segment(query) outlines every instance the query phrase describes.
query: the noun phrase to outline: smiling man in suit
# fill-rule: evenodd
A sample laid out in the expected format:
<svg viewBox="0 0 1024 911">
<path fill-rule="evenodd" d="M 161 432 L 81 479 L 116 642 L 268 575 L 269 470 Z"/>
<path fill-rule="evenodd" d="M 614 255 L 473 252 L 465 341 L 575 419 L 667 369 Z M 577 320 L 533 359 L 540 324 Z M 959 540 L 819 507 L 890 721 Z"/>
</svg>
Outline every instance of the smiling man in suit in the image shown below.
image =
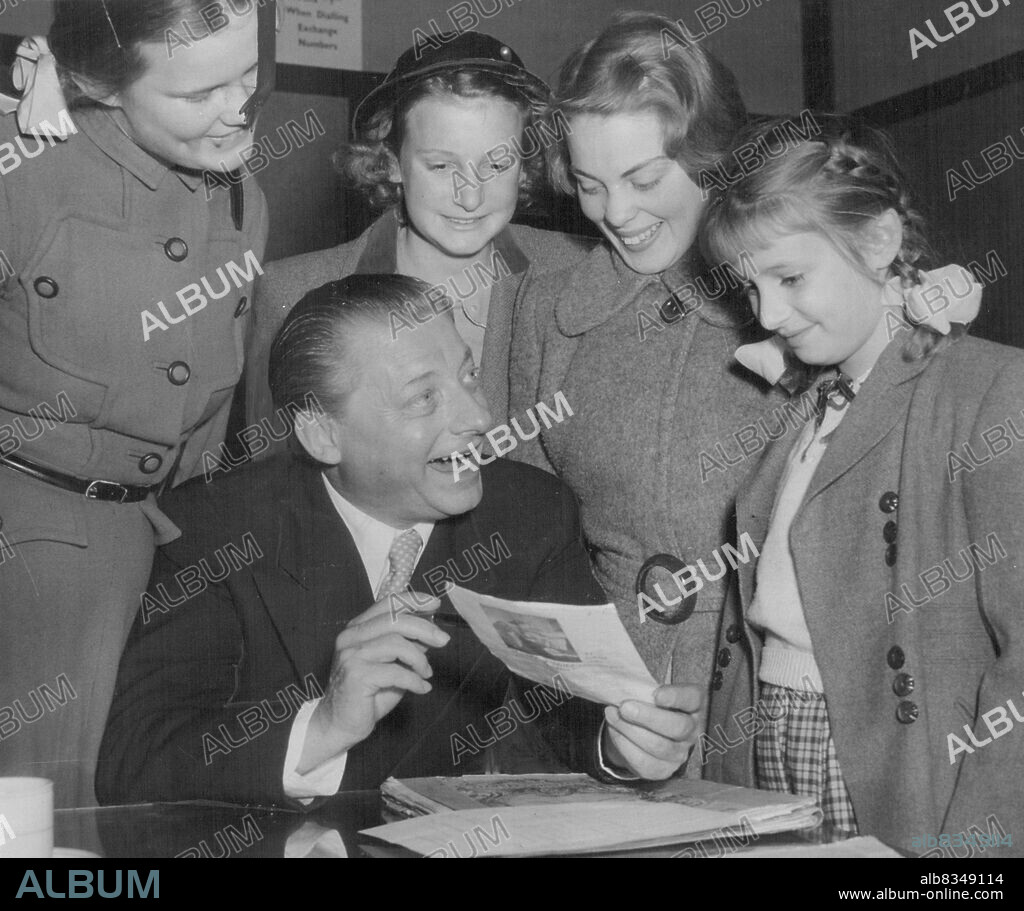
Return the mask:
<svg viewBox="0 0 1024 911">
<path fill-rule="evenodd" d="M 161 505 L 183 530 L 182 537 L 159 550 L 148 591 L 126 647 L 100 756 L 96 790 L 102 803 L 203 798 L 238 802 L 291 803 L 350 789 L 376 788 L 389 776 L 411 777 L 484 771 L 484 750 L 468 758 L 452 746 L 454 733 L 471 740 L 514 685 L 522 685 L 455 617 L 448 599 L 430 590 L 440 567 L 473 566 L 472 590 L 508 598 L 586 604 L 606 601 L 591 574 L 572 493 L 558 479 L 525 465 L 497 460 L 475 472 L 453 473 L 451 455 L 482 443 L 491 422 L 471 355 L 448 313 L 434 316 L 426 301 L 427 284 L 401 275 L 356 275 L 310 292 L 292 311 L 272 345 L 269 376 L 276 406 L 293 414 L 300 451 L 244 467 L 208 485 L 196 481 L 170 494 Z M 603 777 L 666 778 L 680 768 L 695 740 L 700 694 L 694 687 L 664 686 L 651 704 L 630 701 L 605 709 L 576 698 L 557 700 L 531 725 L 563 765 Z M 416 330 L 391 336 L 392 316 L 412 308 L 421 319 Z M 394 595 L 412 589 L 397 611 Z"/>
</svg>

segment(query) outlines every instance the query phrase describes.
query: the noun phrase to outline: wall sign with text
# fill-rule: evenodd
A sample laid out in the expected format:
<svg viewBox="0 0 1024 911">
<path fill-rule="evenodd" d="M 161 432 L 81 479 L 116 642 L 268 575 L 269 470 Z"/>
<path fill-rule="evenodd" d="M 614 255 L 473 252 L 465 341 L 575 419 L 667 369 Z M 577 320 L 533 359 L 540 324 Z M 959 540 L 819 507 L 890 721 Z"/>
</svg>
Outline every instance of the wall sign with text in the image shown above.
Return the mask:
<svg viewBox="0 0 1024 911">
<path fill-rule="evenodd" d="M 362 0 L 279 0 L 281 15 L 281 25 L 277 41 L 277 62 L 335 69 L 359 70 L 363 69 L 362 40 Z"/>
</svg>

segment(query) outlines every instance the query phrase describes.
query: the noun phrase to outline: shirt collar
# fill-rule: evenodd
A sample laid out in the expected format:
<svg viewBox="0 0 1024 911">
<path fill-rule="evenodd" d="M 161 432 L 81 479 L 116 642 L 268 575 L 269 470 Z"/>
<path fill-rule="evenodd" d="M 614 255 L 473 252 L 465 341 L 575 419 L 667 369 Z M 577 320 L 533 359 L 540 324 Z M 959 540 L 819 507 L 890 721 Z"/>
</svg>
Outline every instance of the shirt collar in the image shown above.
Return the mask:
<svg viewBox="0 0 1024 911">
<path fill-rule="evenodd" d="M 325 475 L 321 475 L 330 499 L 351 534 L 367 573 L 372 588 L 375 592 L 389 568 L 388 555 L 394 539 L 401 531 L 377 520 L 353 505 L 338 492 Z M 418 523 L 413 526 L 423 539 L 417 559 L 421 556 L 434 527 L 434 522 Z"/>
<path fill-rule="evenodd" d="M 194 191 L 204 182 L 202 172 L 188 171 L 169 167 L 142 149 L 123 132 L 123 115 L 115 109 L 94 107 L 75 110 L 74 114 L 76 126 L 90 138 L 95 145 L 116 163 L 127 170 L 151 190 L 156 190 L 169 173 L 174 174 L 189 190 Z"/>
<path fill-rule="evenodd" d="M 355 271 L 360 274 L 394 274 L 397 269 L 397 233 L 401 226 L 398 217 L 398 206 L 394 206 L 378 219 L 367 231 L 367 243 L 359 260 Z M 511 274 L 516 275 L 526 272 L 530 262 L 516 243 L 511 231 L 506 227 L 493 241 L 495 250 L 504 262 Z"/>
</svg>

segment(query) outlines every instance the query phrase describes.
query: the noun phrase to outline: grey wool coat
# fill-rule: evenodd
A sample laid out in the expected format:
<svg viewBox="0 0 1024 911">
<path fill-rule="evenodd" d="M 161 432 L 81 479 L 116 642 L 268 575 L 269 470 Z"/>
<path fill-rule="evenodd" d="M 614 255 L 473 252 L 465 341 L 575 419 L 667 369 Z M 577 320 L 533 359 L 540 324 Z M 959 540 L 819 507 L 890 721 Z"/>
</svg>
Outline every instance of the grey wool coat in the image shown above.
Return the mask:
<svg viewBox="0 0 1024 911">
<path fill-rule="evenodd" d="M 398 222 L 393 209 L 379 218 L 355 240 L 331 248 L 288 258 L 270 264 L 257 286 L 255 305 L 255 330 L 250 349 L 246 378 L 248 424 L 253 425 L 274 415 L 267 376 L 270 345 L 289 311 L 308 291 L 355 273 L 395 273 Z M 581 258 L 594 243 L 583 238 L 512 224 L 495 239 L 495 249 L 501 256 L 509 272 L 493 285 L 481 365 L 483 387 L 495 422 L 504 421 L 508 405 L 508 364 L 513 308 L 527 276 L 563 268 Z M 283 448 L 279 442 L 270 447 L 275 451 Z M 273 423 L 275 431 L 281 423 L 279 419 Z"/>
<path fill-rule="evenodd" d="M 961 846 L 950 850 L 958 856 L 1024 855 L 1021 824 L 1024 820 L 1024 448 L 1024 352 L 966 337 L 920 361 L 905 361 L 898 338 L 884 352 L 833 435 L 792 524 L 789 539 L 804 612 L 823 683 L 836 750 L 861 832 L 913 852 L 926 850 L 913 840 L 923 836 L 987 834 L 1000 827 L 1014 839 L 1011 848 Z M 719 649 L 728 652 L 722 688 L 713 694 L 706 742 L 706 777 L 747 786 L 754 784 L 753 743 L 767 711 L 759 702 L 757 676 L 761 639 L 744 619 L 753 596 L 754 562 L 738 570 L 743 605 L 723 621 Z M 775 494 L 791 445 L 784 440 L 768 449 L 738 498 L 737 525 L 760 546 L 766 536 Z"/>
<path fill-rule="evenodd" d="M 571 486 L 581 500 L 583 529 L 599 580 L 656 679 L 689 682 L 709 688 L 712 680 L 712 653 L 729 577 L 703 582 L 693 614 L 680 625 L 668 626 L 640 613 L 634 585 L 643 562 L 656 554 L 673 554 L 689 565 L 702 558 L 713 576 L 718 567 L 713 554 L 734 538 L 730 525 L 735 492 L 745 470 L 734 452 L 734 433 L 754 424 L 775 399 L 764 383 L 733 364 L 733 350 L 750 339 L 749 310 L 735 300 L 708 299 L 724 289 L 711 281 L 698 301 L 690 263 L 680 262 L 662 278 L 632 272 L 612 250 L 602 244 L 572 269 L 539 277 L 529 282 L 514 321 L 510 376 L 510 412 L 514 417 L 562 392 L 573 414 L 517 447 L 510 455 L 555 472 Z M 667 286 L 689 300 L 683 308 L 658 310 L 670 295 Z M 716 456 L 718 444 L 735 464 L 727 467 Z M 519 418 L 526 431 L 533 430 L 529 418 Z M 723 469 L 712 468 L 709 454 Z"/>
</svg>

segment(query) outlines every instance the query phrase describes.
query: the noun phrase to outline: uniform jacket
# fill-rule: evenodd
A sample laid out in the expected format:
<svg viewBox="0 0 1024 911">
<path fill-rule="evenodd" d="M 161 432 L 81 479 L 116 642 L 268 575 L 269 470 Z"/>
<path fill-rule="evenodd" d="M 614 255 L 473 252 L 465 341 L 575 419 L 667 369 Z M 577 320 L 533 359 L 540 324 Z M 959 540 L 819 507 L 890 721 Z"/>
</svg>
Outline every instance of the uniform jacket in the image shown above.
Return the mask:
<svg viewBox="0 0 1024 911">
<path fill-rule="evenodd" d="M 273 263 L 258 284 L 256 330 L 247 377 L 247 416 L 251 426 L 274 414 L 267 378 L 269 347 L 290 309 L 309 291 L 354 273 L 395 273 L 398 221 L 393 211 L 382 216 L 355 240 L 326 250 L 300 255 Z M 510 274 L 502 276 L 494 286 L 488 312 L 481 367 L 483 387 L 493 419 L 497 422 L 504 421 L 508 404 L 508 370 L 513 308 L 526 276 L 562 268 L 578 260 L 593 244 L 586 239 L 512 224 L 495 239 L 495 246 Z M 469 286 L 468 278 L 456 276 L 458 287 Z"/>
<path fill-rule="evenodd" d="M 254 283 L 267 235 L 266 204 L 255 181 L 246 181 L 243 230 L 233 227 L 227 189 L 206 190 L 200 174 L 169 169 L 130 141 L 107 110 L 92 109 L 73 112 L 78 132 L 61 143 L 18 136 L 14 115 L 0 117 L 0 149 L 10 148 L 0 189 L 0 247 L 11 269 L 4 267 L 0 287 L 0 431 L 5 437 L 5 450 L 66 473 L 136 485 L 154 485 L 166 477 L 185 446 L 175 478 L 181 480 L 201 472 L 203 450 L 216 450 L 224 435 L 232 391 L 241 375 Z M 38 422 L 31 414 L 62 413 L 61 421 Z"/>
<path fill-rule="evenodd" d="M 735 490 L 744 474 L 734 434 L 754 425 L 773 399 L 767 387 L 731 367 L 734 348 L 751 338 L 739 322 L 748 318 L 746 307 L 725 299 L 726 285 L 709 280 L 699 287 L 685 263 L 664 278 L 684 303 L 658 315 L 670 292 L 658 277 L 634 273 L 607 246 L 600 246 L 573 269 L 537 278 L 528 285 L 515 319 L 511 371 L 511 412 L 529 433 L 534 426 L 524 412 L 540 401 L 549 405 L 560 391 L 574 412 L 510 454 L 556 472 L 580 497 L 583 528 L 599 582 L 616 604 L 622 620 L 656 679 L 664 679 L 671 659 L 673 681 L 709 684 L 712 652 L 726 586 L 723 579 L 703 580 L 694 614 L 680 626 L 667 626 L 640 616 L 634 585 L 644 560 L 666 552 L 691 564 L 701 558 L 716 576 L 714 552 L 735 539 L 729 526 Z"/>
<path fill-rule="evenodd" d="M 917 361 L 905 361 L 898 339 L 888 346 L 834 433 L 791 528 L 789 540 L 805 615 L 823 681 L 832 731 L 861 832 L 912 851 L 912 837 L 970 832 L 972 826 L 987 834 L 992 813 L 1016 842 L 1012 853 L 1024 853 L 1020 835 L 1024 812 L 1024 721 L 1016 720 L 1008 701 L 1024 716 L 1024 358 L 1016 349 L 966 338 Z M 757 681 L 760 639 L 737 611 L 723 620 L 717 660 L 723 683 L 711 698 L 707 777 L 753 785 L 752 742 L 759 724 Z M 784 440 L 767 451 L 737 499 L 737 526 L 760 546 L 767 532 L 775 491 L 791 445 Z M 744 613 L 752 601 L 755 563 L 738 571 Z M 951 733 L 972 747 L 951 757 Z M 1001 734 L 991 740 L 985 712 Z M 965 727 L 972 729 L 979 746 L 973 746 Z"/>
<path fill-rule="evenodd" d="M 239 802 L 283 803 L 284 756 L 297 702 L 326 691 L 336 638 L 347 622 L 374 603 L 371 585 L 351 536 L 330 501 L 320 471 L 286 454 L 238 470 L 209 485 L 194 482 L 164 498 L 166 511 L 187 533 L 158 550 L 149 592 L 168 608 L 143 609 L 128 639 L 100 756 L 96 793 L 101 803 L 201 798 Z M 483 468 L 483 501 L 469 513 L 436 523 L 412 579 L 413 590 L 430 591 L 424 576 L 442 565 L 465 581 L 473 565 L 479 572 L 463 583 L 474 590 L 509 598 L 595 604 L 606 602 L 592 575 L 580 535 L 576 499 L 562 483 L 532 468 L 501 460 Z M 486 713 L 502 703 L 511 675 L 467 629 L 454 629 L 448 646 L 430 651 L 433 690 L 425 696 L 408 694 L 348 756 L 342 789 L 375 789 L 389 776 L 413 777 L 483 772 L 483 755 L 453 757 L 452 734 L 475 743 L 468 726 L 487 739 Z M 559 756 L 578 771 L 596 769 L 596 743 L 603 712 L 597 705 L 563 697 L 562 707 L 541 712 L 535 726 L 549 728 Z M 208 584 L 183 603 L 171 604 L 184 596 L 175 574 L 194 566 Z M 249 556 L 226 574 L 228 542 Z M 486 548 L 493 557 L 483 558 L 474 546 Z M 508 556 L 498 552 L 497 533 Z M 445 597 L 441 610 L 454 610 Z"/>
</svg>

